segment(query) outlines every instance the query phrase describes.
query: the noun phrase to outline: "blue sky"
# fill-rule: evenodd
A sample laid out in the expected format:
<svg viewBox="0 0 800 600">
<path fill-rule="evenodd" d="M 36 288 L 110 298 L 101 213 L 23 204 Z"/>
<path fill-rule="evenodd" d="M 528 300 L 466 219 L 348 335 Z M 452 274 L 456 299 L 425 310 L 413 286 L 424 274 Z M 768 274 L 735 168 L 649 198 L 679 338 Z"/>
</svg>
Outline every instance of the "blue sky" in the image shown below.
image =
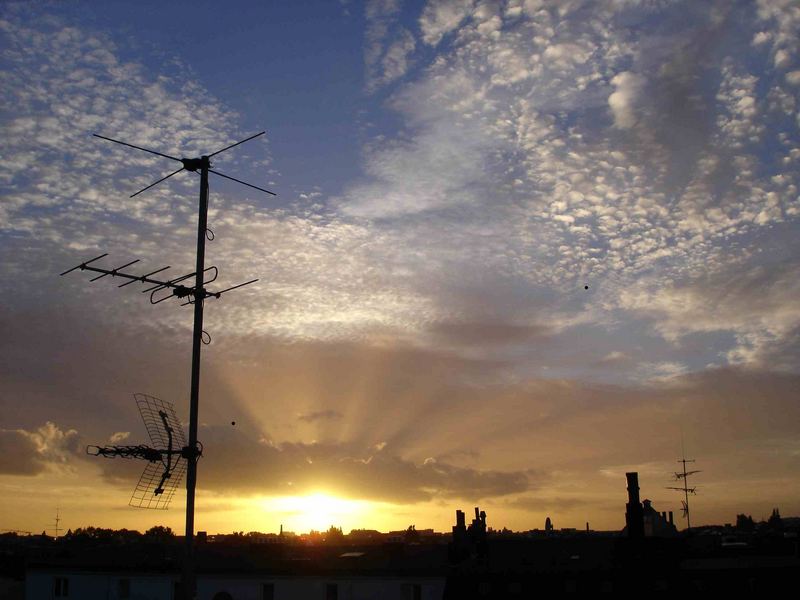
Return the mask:
<svg viewBox="0 0 800 600">
<path fill-rule="evenodd" d="M 707 520 L 735 510 L 723 489 L 782 489 L 782 498 L 743 493 L 759 511 L 778 501 L 800 511 L 800 491 L 789 482 L 799 454 L 791 391 L 797 386 L 800 339 L 798 224 L 800 12 L 792 2 L 566 1 L 377 0 L 368 2 L 106 3 L 9 3 L 1 9 L 3 158 L 0 237 L 6 322 L 3 432 L 11 446 L 39 438 L 80 439 L 133 431 L 129 393 L 142 391 L 183 401 L 185 348 L 171 341 L 187 335 L 190 319 L 176 306 L 155 310 L 138 295 L 51 275 L 105 251 L 114 259 L 191 270 L 196 179 L 185 173 L 132 200 L 127 196 L 168 172 L 172 165 L 91 138 L 94 132 L 181 156 L 214 150 L 265 128 L 268 136 L 219 157 L 219 170 L 277 191 L 274 199 L 213 179 L 209 260 L 220 267 L 222 284 L 260 277 L 260 283 L 209 307 L 208 394 L 227 400 L 207 405 L 207 435 L 237 446 L 220 427 L 234 418 L 248 427 L 238 441 L 289 478 L 297 456 L 333 457 L 328 470 L 349 483 L 337 493 L 424 505 L 440 527 L 450 518 L 432 507 L 458 499 L 489 501 L 514 527 L 563 499 L 580 526 L 582 509 L 614 519 L 612 475 L 636 465 L 656 478 L 670 472 L 681 435 L 714 466 Z M 53 456 L 42 454 L 22 476 L 38 477 L 74 460 L 68 451 Z M 63 407 L 62 399 L 115 408 L 88 422 Z M 209 489 L 226 478 L 209 460 Z M 334 478 L 312 468 L 303 481 Z M 286 492 L 265 482 L 259 493 Z M 73 372 L 89 362 L 94 366 L 79 378 Z M 375 488 L 374 478 L 396 483 Z"/>
</svg>

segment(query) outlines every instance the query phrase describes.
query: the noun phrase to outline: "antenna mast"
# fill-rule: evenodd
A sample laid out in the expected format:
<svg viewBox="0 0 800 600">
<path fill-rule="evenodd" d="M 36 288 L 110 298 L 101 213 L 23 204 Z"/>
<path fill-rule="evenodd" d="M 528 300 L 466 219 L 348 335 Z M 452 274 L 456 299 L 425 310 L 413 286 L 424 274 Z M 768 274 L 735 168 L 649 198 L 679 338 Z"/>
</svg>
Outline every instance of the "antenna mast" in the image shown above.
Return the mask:
<svg viewBox="0 0 800 600">
<path fill-rule="evenodd" d="M 61 531 L 59 524 L 61 520 L 60 515 L 60 507 L 57 507 L 57 509 L 55 519 L 55 525 L 54 529 L 55 535 L 55 539 L 57 540 L 59 536 L 59 532 Z"/>
<path fill-rule="evenodd" d="M 682 464 L 682 471 L 674 473 L 675 481 L 684 483 L 682 487 L 672 487 L 672 486 L 665 488 L 685 493 L 682 503 L 682 513 L 687 521 L 687 531 L 691 530 L 689 503 L 689 495 L 696 495 L 696 487 L 689 487 L 688 478 L 693 475 L 702 471 L 698 470 L 691 470 L 687 471 L 687 463 L 694 463 L 695 459 L 686 459 L 684 452 L 681 459 L 676 462 Z"/>
<path fill-rule="evenodd" d="M 92 282 L 109 275 L 129 280 L 118 287 L 136 282 L 153 284 L 143 292 L 151 292 L 150 301 L 155 304 L 172 297 L 187 299 L 182 305 L 193 304 L 194 308 L 188 445 L 181 451 L 187 463 L 185 549 L 186 553 L 182 581 L 182 595 L 187 600 L 194 600 L 196 589 L 194 570 L 194 551 L 193 547 L 195 494 L 197 474 L 197 462 L 203 451 L 197 440 L 199 401 L 201 344 L 210 342 L 210 337 L 203 330 L 203 305 L 206 298 L 219 298 L 224 293 L 257 281 L 253 280 L 216 292 L 207 291 L 204 285 L 216 279 L 217 267 L 205 268 L 205 245 L 207 237 L 213 239 L 207 226 L 209 191 L 208 177 L 210 173 L 274 196 L 273 192 L 240 180 L 212 169 L 211 158 L 266 133 L 263 131 L 212 153 L 195 158 L 179 158 L 93 133 L 98 138 L 145 152 L 181 163 L 182 167 L 131 195 L 133 197 L 184 171 L 200 172 L 200 184 L 196 256 L 196 270 L 192 273 L 170 280 L 153 279 L 152 276 L 169 268 L 165 267 L 144 275 L 134 275 L 123 270 L 138 262 L 138 259 L 114 269 L 104 269 L 88 264 L 106 256 L 105 254 L 65 271 L 62 276 L 77 269 L 100 273 Z M 194 286 L 189 287 L 180 283 L 195 277 Z M 203 276 L 213 269 L 213 278 L 206 282 Z"/>
</svg>

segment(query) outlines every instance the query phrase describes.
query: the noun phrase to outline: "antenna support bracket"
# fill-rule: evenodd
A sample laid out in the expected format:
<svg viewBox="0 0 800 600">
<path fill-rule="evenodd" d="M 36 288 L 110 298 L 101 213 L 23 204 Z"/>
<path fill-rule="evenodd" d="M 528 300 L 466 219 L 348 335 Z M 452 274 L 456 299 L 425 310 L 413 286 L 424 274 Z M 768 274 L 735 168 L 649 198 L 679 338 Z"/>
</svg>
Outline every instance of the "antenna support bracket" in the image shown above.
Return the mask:
<svg viewBox="0 0 800 600">
<path fill-rule="evenodd" d="M 209 157 L 205 156 L 199 158 L 194 158 L 190 159 L 184 158 L 180 159 L 183 165 L 185 170 L 195 172 L 204 168 L 210 168 L 211 165 Z"/>
<path fill-rule="evenodd" d="M 194 460 L 202 456 L 202 446 L 198 441 L 198 445 L 193 448 L 189 446 L 184 446 L 181 450 L 181 457 L 188 460 Z"/>
</svg>

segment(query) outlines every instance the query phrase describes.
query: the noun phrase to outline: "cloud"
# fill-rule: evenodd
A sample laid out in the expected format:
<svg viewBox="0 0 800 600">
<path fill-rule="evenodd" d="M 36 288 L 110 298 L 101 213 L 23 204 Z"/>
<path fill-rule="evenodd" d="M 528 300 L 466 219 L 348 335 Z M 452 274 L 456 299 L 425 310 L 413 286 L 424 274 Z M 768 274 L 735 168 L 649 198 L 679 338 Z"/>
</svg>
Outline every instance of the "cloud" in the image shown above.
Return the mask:
<svg viewBox="0 0 800 600">
<path fill-rule="evenodd" d="M 793 345 L 796 330 L 800 325 L 800 311 L 797 307 L 798 281 L 800 266 L 792 259 L 786 262 L 735 268 L 674 285 L 662 286 L 648 280 L 622 293 L 621 300 L 623 307 L 651 316 L 656 330 L 668 340 L 678 343 L 682 337 L 698 332 L 731 331 L 736 337 L 737 345 L 728 352 L 727 358 L 731 362 L 795 370 L 796 365 L 775 355 L 770 349 L 773 345 L 781 345 L 787 352 L 786 343 Z"/>
<path fill-rule="evenodd" d="M 621 296 L 645 273 L 667 286 L 744 259 L 763 243 L 770 227 L 795 221 L 799 211 L 795 162 L 800 154 L 789 124 L 793 89 L 783 76 L 770 79 L 767 42 L 792 53 L 786 10 L 759 6 L 757 20 L 743 7 L 723 11 L 693 4 L 690 16 L 667 4 L 607 3 L 515 3 L 503 9 L 486 4 L 431 3 L 419 13 L 421 36 L 438 47 L 410 73 L 411 48 L 415 32 L 403 29 L 398 2 L 375 2 L 365 6 L 368 28 L 365 60 L 374 67 L 373 81 L 398 75 L 385 103 L 400 123 L 396 131 L 365 139 L 363 176 L 347 183 L 336 199 L 315 194 L 313 206 L 288 205 L 269 212 L 241 198 L 215 195 L 211 223 L 217 234 L 212 253 L 222 270 L 220 286 L 261 277 L 232 301 L 214 303 L 216 331 L 323 340 L 385 339 L 390 335 L 434 348 L 446 346 L 468 357 L 497 351 L 496 335 L 472 336 L 459 351 L 450 323 L 535 326 L 546 321 L 554 334 L 545 340 L 534 335 L 513 342 L 519 350 L 512 360 L 564 342 L 574 329 L 605 328 L 612 346 L 637 325 L 619 314 L 632 309 Z M 120 182 L 134 182 L 163 163 L 88 138 L 101 122 L 115 135 L 149 146 L 172 140 L 171 153 L 221 146 L 234 137 L 231 132 L 211 133 L 204 122 L 236 122 L 238 117 L 193 80 L 170 68 L 149 75 L 141 62 L 129 61 L 123 43 L 55 19 L 42 23 L 16 16 L 4 29 L 10 48 L 5 103 L 18 107 L 5 136 L 16 162 L 9 169 L 2 217 L 7 274 L 25 273 L 25 294 L 54 294 L 91 309 L 97 319 L 114 319 L 121 301 L 132 319 L 184 330 L 190 322 L 177 310 L 152 311 L 127 295 L 109 303 L 77 275 L 58 283 L 43 275 L 108 250 L 117 264 L 139 256 L 146 268 L 168 255 L 175 271 L 190 272 L 193 207 L 168 202 L 173 191 L 194 195 L 197 183 L 190 176 L 130 202 L 118 202 Z M 577 298 L 568 291 L 591 282 L 591 296 Z M 680 357 L 651 355 L 643 362 L 681 362 Z M 54 56 L 76 56 L 75 68 Z M 728 29 L 753 33 L 730 37 Z M 760 31 L 763 44 L 748 43 Z M 768 75 L 752 72 L 759 63 Z M 454 44 L 439 43 L 452 33 Z"/>
<path fill-rule="evenodd" d="M 548 335 L 549 331 L 548 327 L 533 325 L 520 325 L 508 323 L 485 321 L 472 322 L 458 321 L 441 321 L 431 326 L 430 331 L 433 335 L 454 346 L 506 344 L 524 342 L 533 339 L 540 339 Z"/>
<path fill-rule="evenodd" d="M 322 420 L 337 420 L 342 418 L 342 414 L 340 412 L 333 410 L 321 410 L 297 415 L 297 419 L 304 422 L 309 423 Z"/>
<path fill-rule="evenodd" d="M 437 45 L 443 36 L 457 28 L 470 13 L 474 5 L 474 0 L 430 0 L 423 10 L 419 20 L 419 24 L 425 43 L 431 45 Z"/>
<path fill-rule="evenodd" d="M 401 29 L 395 40 L 387 49 L 381 61 L 383 74 L 381 78 L 381 83 L 386 84 L 396 80 L 405 75 L 410 66 L 410 56 L 414 51 L 416 47 L 416 41 L 413 35 L 407 30 Z"/>
<path fill-rule="evenodd" d="M 476 499 L 510 494 L 528 489 L 528 476 L 524 473 L 464 468 L 437 461 L 414 462 L 393 454 L 389 448 L 380 449 L 359 447 L 353 444 L 307 443 L 272 444 L 231 436 L 226 428 L 203 430 L 204 443 L 217 449 L 203 460 L 203 487 L 218 491 L 269 494 L 305 494 L 321 488 L 342 495 L 401 503 L 414 503 L 439 498 L 463 498 Z"/>
<path fill-rule="evenodd" d="M 608 102 L 613 114 L 615 126 L 622 129 L 628 129 L 634 126 L 636 122 L 636 105 L 640 98 L 641 91 L 645 83 L 644 78 L 637 74 L 629 72 L 623 72 L 616 75 L 610 82 L 617 88 L 608 98 Z"/>
<path fill-rule="evenodd" d="M 365 77 L 367 91 L 373 92 L 382 86 L 404 75 L 408 67 L 408 55 L 414 50 L 415 42 L 413 35 L 402 27 L 397 27 L 401 4 L 398 0 L 371 0 L 365 4 L 365 16 L 366 24 L 364 57 L 366 70 Z"/>
<path fill-rule="evenodd" d="M 16 430 L 0 429 L 0 474 L 17 475 L 37 475 L 46 471 L 69 465 L 74 456 L 79 453 L 79 434 L 75 429 L 63 430 L 53 423 L 49 421 L 35 430 L 15 429 Z"/>
</svg>

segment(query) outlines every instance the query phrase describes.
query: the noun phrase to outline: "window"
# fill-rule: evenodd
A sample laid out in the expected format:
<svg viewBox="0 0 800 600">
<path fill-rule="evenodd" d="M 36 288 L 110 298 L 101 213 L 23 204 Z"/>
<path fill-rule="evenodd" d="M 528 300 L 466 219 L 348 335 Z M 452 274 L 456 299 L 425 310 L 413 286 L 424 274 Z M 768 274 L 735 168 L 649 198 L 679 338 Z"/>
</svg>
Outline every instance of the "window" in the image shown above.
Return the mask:
<svg viewBox="0 0 800 600">
<path fill-rule="evenodd" d="M 275 594 L 274 583 L 270 582 L 271 583 L 263 583 L 262 590 L 262 600 L 274 600 Z"/>
<path fill-rule="evenodd" d="M 130 599 L 130 579 L 124 578 L 118 580 L 117 593 L 117 597 L 120 599 Z"/>
<path fill-rule="evenodd" d="M 61 598 L 65 598 L 69 596 L 69 579 L 65 577 L 54 577 L 54 597 Z"/>
<path fill-rule="evenodd" d="M 325 585 L 325 597 L 324 595 L 325 600 L 338 600 L 338 585 L 334 583 L 329 583 Z"/>
</svg>

